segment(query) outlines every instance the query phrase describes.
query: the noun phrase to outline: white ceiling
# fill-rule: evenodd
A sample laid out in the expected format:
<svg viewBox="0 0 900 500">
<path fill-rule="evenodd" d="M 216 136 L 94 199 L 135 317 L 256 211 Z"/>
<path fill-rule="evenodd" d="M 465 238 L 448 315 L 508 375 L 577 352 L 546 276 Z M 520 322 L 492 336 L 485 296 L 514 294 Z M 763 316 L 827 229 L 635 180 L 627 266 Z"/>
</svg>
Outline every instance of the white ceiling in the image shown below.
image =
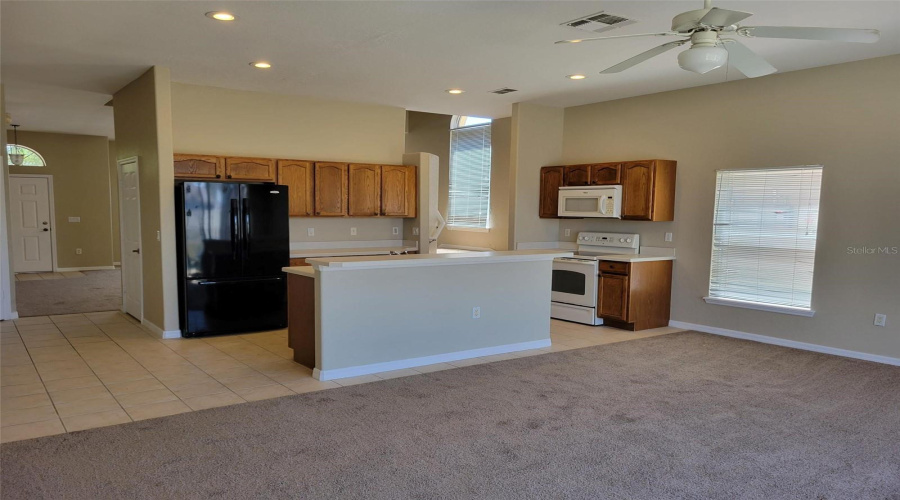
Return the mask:
<svg viewBox="0 0 900 500">
<path fill-rule="evenodd" d="M 102 105 L 118 90 L 152 65 L 168 66 L 174 81 L 247 90 L 376 103 L 430 112 L 498 117 L 509 116 L 513 102 L 531 101 L 553 106 L 569 106 L 722 82 L 743 77 L 735 70 L 721 69 L 702 76 L 681 70 L 677 65 L 674 50 L 618 75 L 598 75 L 600 70 L 663 42 L 654 37 L 554 46 L 554 40 L 590 36 L 559 24 L 600 10 L 637 19 L 637 23 L 603 35 L 666 31 L 674 14 L 702 7 L 702 1 L 362 1 L 275 2 L 63 1 L 2 1 L 0 64 L 10 112 L 23 129 L 113 136 L 112 108 Z M 874 28 L 882 30 L 882 40 L 875 44 L 755 39 L 744 42 L 783 72 L 900 53 L 900 1 L 719 1 L 718 6 L 756 13 L 744 25 L 787 25 Z M 203 15 L 209 10 L 228 10 L 239 17 L 232 23 L 214 22 Z M 270 60 L 275 68 L 264 71 L 248 66 L 254 60 Z M 501 96 L 488 91 L 507 86 L 520 91 Z M 590 76 L 584 81 L 570 81 L 563 77 L 576 72 Z M 467 93 L 452 97 L 443 90 L 457 86 Z"/>
</svg>

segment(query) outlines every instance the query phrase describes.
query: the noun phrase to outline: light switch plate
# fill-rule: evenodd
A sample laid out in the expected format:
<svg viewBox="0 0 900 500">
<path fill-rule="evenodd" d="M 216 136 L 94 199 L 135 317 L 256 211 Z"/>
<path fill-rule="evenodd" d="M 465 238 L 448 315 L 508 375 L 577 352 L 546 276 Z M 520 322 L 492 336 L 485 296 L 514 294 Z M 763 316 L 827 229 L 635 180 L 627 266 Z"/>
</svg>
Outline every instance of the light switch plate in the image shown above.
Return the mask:
<svg viewBox="0 0 900 500">
<path fill-rule="evenodd" d="M 315 229 L 311 227 L 309 228 L 307 228 L 307 235 L 310 236 L 315 236 Z"/>
<path fill-rule="evenodd" d="M 673 240 L 673 233 L 669 232 L 665 233 L 665 241 L 668 242 L 672 242 Z"/>
<path fill-rule="evenodd" d="M 418 227 L 414 227 L 413 230 L 413 235 L 419 235 L 419 229 Z"/>
<path fill-rule="evenodd" d="M 81 221 L 80 217 L 68 217 L 68 222 L 73 223 L 78 223 Z"/>
<path fill-rule="evenodd" d="M 351 227 L 350 230 L 350 234 L 353 236 L 357 235 L 357 228 L 355 227 Z"/>
<path fill-rule="evenodd" d="M 880 314 L 876 313 L 875 316 L 874 325 L 876 326 L 885 327 L 886 325 L 886 315 L 884 314 Z"/>
</svg>

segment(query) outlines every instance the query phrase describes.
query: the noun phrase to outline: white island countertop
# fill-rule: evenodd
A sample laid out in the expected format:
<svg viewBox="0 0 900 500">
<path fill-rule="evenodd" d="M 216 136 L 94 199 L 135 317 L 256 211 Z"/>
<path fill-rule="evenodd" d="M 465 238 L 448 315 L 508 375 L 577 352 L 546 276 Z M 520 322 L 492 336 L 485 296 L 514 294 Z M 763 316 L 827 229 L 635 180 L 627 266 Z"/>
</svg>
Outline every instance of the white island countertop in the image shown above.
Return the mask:
<svg viewBox="0 0 900 500">
<path fill-rule="evenodd" d="M 436 254 L 389 255 L 377 256 L 337 257 L 308 259 L 307 263 L 317 270 L 323 271 L 416 267 L 480 264 L 548 260 L 559 257 L 568 257 L 573 255 L 571 251 L 549 250 L 522 250 L 518 251 L 496 251 Z M 309 270 L 302 267 L 285 267 L 283 271 L 294 274 L 309 275 Z"/>
<path fill-rule="evenodd" d="M 294 249 L 290 250 L 290 258 L 338 257 L 345 256 L 359 256 L 388 255 L 392 252 L 400 253 L 405 251 L 410 252 L 417 251 L 417 247 L 413 246 L 396 246 L 392 247 L 370 247 L 348 248 L 299 249 Z"/>
</svg>

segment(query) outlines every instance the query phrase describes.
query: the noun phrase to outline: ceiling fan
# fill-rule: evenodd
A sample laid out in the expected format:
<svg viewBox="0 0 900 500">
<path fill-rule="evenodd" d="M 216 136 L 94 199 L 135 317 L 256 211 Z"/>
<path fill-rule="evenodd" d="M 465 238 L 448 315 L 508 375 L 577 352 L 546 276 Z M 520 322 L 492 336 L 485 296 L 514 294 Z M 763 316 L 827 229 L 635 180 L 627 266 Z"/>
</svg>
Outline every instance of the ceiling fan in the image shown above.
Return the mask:
<svg viewBox="0 0 900 500">
<path fill-rule="evenodd" d="M 745 12 L 723 9 L 711 6 L 711 0 L 704 0 L 704 8 L 682 13 L 673 18 L 671 31 L 666 32 L 587 38 L 556 41 L 557 44 L 649 36 L 674 36 L 680 39 L 663 44 L 603 70 L 601 74 L 618 73 L 670 50 L 691 42 L 691 47 L 678 55 L 678 63 L 683 69 L 703 74 L 729 63 L 746 76 L 752 78 L 774 73 L 778 70 L 735 38 L 725 38 L 730 35 L 751 38 L 778 38 L 873 43 L 879 40 L 880 32 L 875 29 L 860 29 L 813 27 L 743 26 L 737 24 L 753 14 Z"/>
</svg>

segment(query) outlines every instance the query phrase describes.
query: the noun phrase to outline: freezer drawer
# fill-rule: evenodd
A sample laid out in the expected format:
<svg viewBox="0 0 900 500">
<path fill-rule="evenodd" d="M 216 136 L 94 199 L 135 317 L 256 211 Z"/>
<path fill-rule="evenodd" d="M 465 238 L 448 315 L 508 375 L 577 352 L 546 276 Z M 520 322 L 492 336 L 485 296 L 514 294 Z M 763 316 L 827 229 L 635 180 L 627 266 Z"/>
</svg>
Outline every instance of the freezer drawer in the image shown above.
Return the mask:
<svg viewBox="0 0 900 500">
<path fill-rule="evenodd" d="M 285 328 L 287 326 L 286 277 L 276 277 L 238 280 L 187 280 L 182 315 L 184 322 L 182 326 L 182 336 L 189 337 L 200 335 L 250 332 Z"/>
</svg>

